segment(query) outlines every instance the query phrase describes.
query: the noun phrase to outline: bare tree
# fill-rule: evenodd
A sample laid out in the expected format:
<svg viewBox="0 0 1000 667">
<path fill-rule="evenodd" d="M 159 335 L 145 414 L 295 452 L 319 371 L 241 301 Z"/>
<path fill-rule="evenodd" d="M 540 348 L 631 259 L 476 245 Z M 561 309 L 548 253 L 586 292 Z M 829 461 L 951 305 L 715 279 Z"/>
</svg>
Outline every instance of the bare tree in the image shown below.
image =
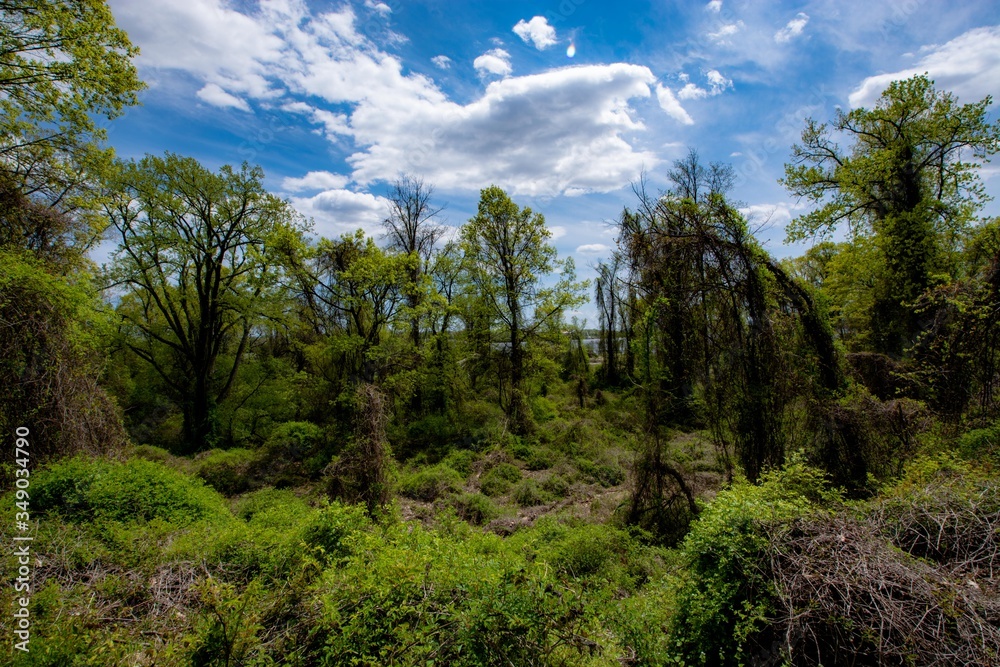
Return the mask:
<svg viewBox="0 0 1000 667">
<path fill-rule="evenodd" d="M 443 234 L 444 228 L 432 220 L 443 208 L 433 208 L 430 202 L 434 187 L 423 184 L 423 180 L 404 174 L 392 186 L 388 195 L 389 205 L 389 215 L 383 222 L 390 248 L 403 253 L 415 255 L 419 261 L 414 262 L 410 271 L 407 293 L 407 305 L 410 310 L 411 340 L 415 348 L 419 347 L 421 340 L 419 308 L 422 304 L 421 281 L 431 257 L 435 245 Z"/>
</svg>

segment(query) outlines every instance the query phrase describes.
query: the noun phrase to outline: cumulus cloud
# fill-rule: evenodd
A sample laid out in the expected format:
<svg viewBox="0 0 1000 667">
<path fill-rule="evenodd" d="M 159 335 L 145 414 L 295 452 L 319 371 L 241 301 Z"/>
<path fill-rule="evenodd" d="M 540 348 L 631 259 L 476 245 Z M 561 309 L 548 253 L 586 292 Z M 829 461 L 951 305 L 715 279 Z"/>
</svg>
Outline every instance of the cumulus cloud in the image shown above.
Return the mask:
<svg viewBox="0 0 1000 667">
<path fill-rule="evenodd" d="M 247 93 L 256 97 L 263 97 L 273 92 L 266 75 L 269 65 L 280 62 L 286 44 L 262 22 L 229 8 L 216 0 L 193 0 L 186 2 L 133 2 L 129 0 L 110 0 L 117 24 L 126 27 L 132 42 L 143 46 L 137 61 L 141 66 L 180 69 L 199 74 L 208 82 L 232 92 Z"/>
<path fill-rule="evenodd" d="M 352 7 L 318 13 L 299 0 L 260 0 L 259 11 L 252 16 L 231 10 L 225 0 L 146 0 L 139 11 L 131 1 L 112 0 L 120 26 L 138 35 L 146 68 L 185 72 L 204 86 L 215 84 L 223 92 L 307 117 L 328 140 L 352 147 L 350 179 L 361 186 L 394 179 L 401 173 L 417 173 L 441 189 L 476 190 L 493 182 L 517 194 L 556 194 L 568 191 L 609 191 L 620 187 L 659 162 L 654 153 L 634 147 L 634 135 L 644 129 L 630 105 L 632 100 L 648 98 L 656 79 L 647 67 L 621 63 L 561 68 L 530 76 L 510 77 L 509 55 L 500 49 L 490 52 L 496 61 L 479 62 L 477 68 L 507 77 L 490 83 L 478 98 L 462 104 L 452 100 L 428 77 L 404 70 L 402 62 L 357 31 Z M 359 194 L 333 187 L 316 196 L 297 200 L 302 206 L 327 215 L 333 202 L 373 204 Z M 158 25 L 173 26 L 170 30 L 152 30 Z M 232 45 L 232 53 L 217 45 Z"/>
<path fill-rule="evenodd" d="M 246 112 L 250 112 L 250 107 L 246 101 L 227 92 L 218 85 L 214 83 L 207 84 L 196 93 L 198 97 L 207 103 L 220 108 L 235 108 Z"/>
<path fill-rule="evenodd" d="M 347 176 L 326 171 L 311 171 L 302 177 L 294 178 L 290 177 L 283 180 L 282 187 L 286 190 L 293 192 L 327 190 L 336 190 L 343 189 L 350 180 Z"/>
<path fill-rule="evenodd" d="M 655 90 L 660 107 L 670 116 L 679 122 L 685 125 L 692 125 L 694 121 L 682 106 L 671 90 L 671 89 L 658 83 Z"/>
<path fill-rule="evenodd" d="M 425 102 L 385 106 L 361 105 L 351 117 L 356 139 L 370 147 L 350 157 L 356 181 L 364 183 L 398 173 L 418 173 L 442 188 L 478 188 L 490 181 L 519 193 L 534 195 L 561 193 L 572 187 L 603 191 L 615 189 L 658 161 L 653 153 L 635 151 L 620 135 L 644 128 L 633 116 L 627 100 L 649 96 L 654 77 L 647 67 L 619 63 L 565 68 L 528 76 L 508 78 L 490 83 L 483 97 L 466 105 Z"/>
<path fill-rule="evenodd" d="M 725 77 L 717 70 L 712 69 L 707 72 L 706 77 L 708 84 L 708 88 L 702 88 L 693 83 L 689 82 L 677 92 L 677 98 L 682 99 L 700 99 L 711 96 L 717 95 L 732 87 L 732 80 Z M 682 80 L 687 80 L 687 76 Z"/>
<path fill-rule="evenodd" d="M 545 17 L 539 16 L 535 16 L 529 21 L 520 20 L 513 28 L 513 32 L 519 36 L 526 43 L 532 43 L 538 50 L 543 50 L 557 43 L 555 29 L 550 25 Z"/>
<path fill-rule="evenodd" d="M 722 0 L 712 0 L 705 5 L 706 10 L 716 13 L 720 13 L 722 8 L 723 3 Z"/>
<path fill-rule="evenodd" d="M 581 245 L 576 248 L 576 254 L 595 255 L 606 252 L 611 249 L 608 245 L 597 243 L 593 243 L 591 244 L 585 244 Z"/>
<path fill-rule="evenodd" d="M 451 60 L 448 56 L 444 55 L 439 55 L 431 58 L 432 63 L 441 69 L 449 69 L 451 65 Z"/>
<path fill-rule="evenodd" d="M 892 81 L 904 79 L 927 72 L 934 81 L 937 88 L 953 92 L 965 103 L 976 101 L 997 92 L 997 83 L 1000 79 L 1000 26 L 990 26 L 971 30 L 942 45 L 936 45 L 922 48 L 923 55 L 914 67 L 895 72 L 876 75 L 867 78 L 848 96 L 851 107 L 872 107 L 879 96 Z"/>
<path fill-rule="evenodd" d="M 781 29 L 776 32 L 774 36 L 774 40 L 779 43 L 786 43 L 802 33 L 809 20 L 809 16 L 807 14 L 800 12 Z"/>
<path fill-rule="evenodd" d="M 500 76 L 509 76 L 512 72 L 512 68 L 510 62 L 510 56 L 508 52 L 502 49 L 497 48 L 489 51 L 481 55 L 475 59 L 473 64 L 478 73 L 482 76 L 489 74 Z"/>
<path fill-rule="evenodd" d="M 342 189 L 330 189 L 309 197 L 294 197 L 289 201 L 295 209 L 315 222 L 315 234 L 328 238 L 335 238 L 346 233 L 351 233 L 360 228 L 370 235 L 379 234 L 381 222 L 386 216 L 388 202 L 385 198 L 366 193 Z"/>
</svg>

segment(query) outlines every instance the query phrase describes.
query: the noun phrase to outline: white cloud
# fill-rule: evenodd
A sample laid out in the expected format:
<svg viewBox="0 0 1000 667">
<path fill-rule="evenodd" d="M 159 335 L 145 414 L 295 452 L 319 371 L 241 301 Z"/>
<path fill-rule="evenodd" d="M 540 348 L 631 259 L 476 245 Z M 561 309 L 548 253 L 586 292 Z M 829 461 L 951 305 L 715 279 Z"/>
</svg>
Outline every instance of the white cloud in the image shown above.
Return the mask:
<svg viewBox="0 0 1000 667">
<path fill-rule="evenodd" d="M 809 16 L 807 14 L 800 12 L 781 29 L 776 32 L 774 36 L 774 40 L 779 43 L 786 43 L 802 33 L 809 20 Z"/>
<path fill-rule="evenodd" d="M 927 72 L 934 81 L 937 89 L 953 92 L 965 103 L 974 102 L 997 92 L 997 83 L 1000 79 L 1000 26 L 990 26 L 971 30 L 942 45 L 935 45 L 922 49 L 925 54 L 914 67 L 891 73 L 880 74 L 866 78 L 849 97 L 851 107 L 872 107 L 881 93 L 892 81 L 904 79 Z"/>
<path fill-rule="evenodd" d="M 531 42 L 538 50 L 543 50 L 557 43 L 555 29 L 550 25 L 545 17 L 539 16 L 534 16 L 531 20 L 527 22 L 522 19 L 513 27 L 513 32 L 516 34 L 526 43 Z"/>
<path fill-rule="evenodd" d="M 705 9 L 712 12 L 716 13 L 720 13 L 722 8 L 723 3 L 722 0 L 712 0 L 706 4 Z"/>
<path fill-rule="evenodd" d="M 439 55 L 431 58 L 432 63 L 438 67 L 442 69 L 449 69 L 451 65 L 451 60 L 448 56 L 444 55 Z"/>
<path fill-rule="evenodd" d="M 702 88 L 693 83 L 689 82 L 677 92 L 677 98 L 686 100 L 689 99 L 699 99 L 720 94 L 726 89 L 732 87 L 732 81 L 724 76 L 717 70 L 709 70 L 706 75 L 707 80 L 709 85 L 709 89 Z M 687 80 L 686 75 L 683 80 Z"/>
<path fill-rule="evenodd" d="M 751 205 L 739 208 L 739 212 L 745 216 L 754 228 L 761 226 L 783 228 L 794 218 L 810 206 L 807 202 L 782 202 L 778 203 L 768 203 Z"/>
<path fill-rule="evenodd" d="M 689 99 L 698 99 L 706 97 L 709 94 L 707 90 L 699 87 L 693 83 L 688 83 L 677 92 L 677 98 L 686 100 Z"/>
<path fill-rule="evenodd" d="M 352 132 L 348 124 L 348 119 L 346 115 L 332 112 L 321 109 L 314 109 L 310 117 L 314 122 L 323 126 L 326 137 L 332 139 L 338 135 L 350 136 Z"/>
<path fill-rule="evenodd" d="M 319 193 L 311 197 L 290 198 L 291 205 L 301 213 L 314 221 L 316 234 L 328 238 L 335 238 L 343 234 L 352 232 L 361 227 L 369 235 L 379 234 L 381 222 L 386 216 L 388 201 L 384 198 L 369 194 L 342 189 L 331 189 Z"/>
<path fill-rule="evenodd" d="M 307 117 L 329 141 L 352 147 L 350 180 L 361 185 L 395 179 L 401 172 L 418 174 L 441 190 L 476 190 L 494 182 L 515 194 L 548 195 L 581 190 L 601 193 L 617 189 L 659 162 L 655 153 L 635 147 L 635 135 L 644 129 L 629 104 L 633 99 L 649 97 L 656 79 L 647 67 L 621 63 L 560 68 L 529 76 L 503 78 L 489 84 L 479 98 L 463 104 L 450 100 L 429 77 L 404 69 L 401 61 L 358 32 L 351 7 L 313 14 L 302 0 L 260 0 L 259 12 L 252 17 L 229 9 L 223 0 L 145 0 L 140 12 L 132 1 L 112 0 L 119 23 L 143 49 L 145 68 L 184 72 L 206 86 L 213 83 L 228 94 L 266 100 L 272 107 Z M 328 211 L 333 194 L 298 200 L 311 210 Z M 500 49 L 492 52 L 499 63 L 489 63 L 495 73 L 510 74 L 509 55 Z M 337 194 L 337 202 L 359 202 L 360 193 Z M 221 50 L 212 39 L 234 48 L 232 52 Z M 157 25 L 169 26 L 171 30 L 152 30 Z"/>
<path fill-rule="evenodd" d="M 633 117 L 627 100 L 649 96 L 654 77 L 647 67 L 620 63 L 565 68 L 528 76 L 507 78 L 490 84 L 482 98 L 468 104 L 405 101 L 390 106 L 361 104 L 351 117 L 356 140 L 368 147 L 350 157 L 356 182 L 364 183 L 404 173 L 419 173 L 440 188 L 472 189 L 494 182 L 517 193 L 533 195 L 561 193 L 572 187 L 604 192 L 618 188 L 658 162 L 654 154 L 633 149 L 620 135 L 644 129 Z"/>
<path fill-rule="evenodd" d="M 286 190 L 293 192 L 325 190 L 336 190 L 343 189 L 350 180 L 347 176 L 326 171 L 312 171 L 301 177 L 295 178 L 289 177 L 284 179 L 281 186 Z"/>
<path fill-rule="evenodd" d="M 567 231 L 565 227 L 560 225 L 551 225 L 553 226 L 548 226 L 548 230 L 551 236 L 551 240 L 556 240 L 566 235 Z"/>
<path fill-rule="evenodd" d="M 371 9 L 383 15 L 384 16 L 392 13 L 391 7 L 383 2 L 377 2 L 373 0 L 365 0 L 364 4 L 366 8 Z"/>
<path fill-rule="evenodd" d="M 732 88 L 732 80 L 725 77 L 717 70 L 709 70 L 706 75 L 710 85 L 713 95 L 721 93 L 727 88 Z"/>
<path fill-rule="evenodd" d="M 657 98 L 660 106 L 667 114 L 683 124 L 688 125 L 692 125 L 694 121 L 681 105 L 670 89 L 657 83 L 656 90 Z"/>
<path fill-rule="evenodd" d="M 508 52 L 502 49 L 497 48 L 489 51 L 476 58 L 473 63 L 474 67 L 481 76 L 489 74 L 500 76 L 509 76 L 512 72 L 512 68 L 510 62 L 510 56 Z"/>
<path fill-rule="evenodd" d="M 273 93 L 266 77 L 268 66 L 281 60 L 285 46 L 283 40 L 272 32 L 266 23 L 230 9 L 216 0 L 189 0 L 185 2 L 135 2 L 128 0 L 109 0 L 118 25 L 126 28 L 133 43 L 142 44 L 142 51 L 136 62 L 141 66 L 186 70 L 201 75 L 207 83 L 213 83 L 231 92 L 247 93 L 255 97 L 263 97 Z"/>
<path fill-rule="evenodd" d="M 218 85 L 214 83 L 208 83 L 196 93 L 199 98 L 208 103 L 214 106 L 222 108 L 235 108 L 246 112 L 250 112 L 250 107 L 246 101 L 227 92 Z"/>
<path fill-rule="evenodd" d="M 721 43 L 725 43 L 729 40 L 725 39 L 739 32 L 746 26 L 742 20 L 739 20 L 734 23 L 725 24 L 721 24 L 717 31 L 708 33 L 708 37 L 713 40 Z"/>
<path fill-rule="evenodd" d="M 597 243 L 593 243 L 591 244 L 587 244 L 581 245 L 576 248 L 576 253 L 581 254 L 595 255 L 606 252 L 611 249 L 608 245 Z"/>
</svg>

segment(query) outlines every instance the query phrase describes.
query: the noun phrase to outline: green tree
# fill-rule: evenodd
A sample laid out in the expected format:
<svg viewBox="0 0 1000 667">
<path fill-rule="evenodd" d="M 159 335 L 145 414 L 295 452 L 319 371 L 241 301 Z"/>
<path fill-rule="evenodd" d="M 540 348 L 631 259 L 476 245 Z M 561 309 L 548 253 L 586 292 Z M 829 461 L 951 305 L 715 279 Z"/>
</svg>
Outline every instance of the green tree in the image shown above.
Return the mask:
<svg viewBox="0 0 1000 667">
<path fill-rule="evenodd" d="M 975 170 L 979 167 L 974 158 L 985 160 L 1000 149 L 1000 123 L 990 124 L 986 117 L 991 98 L 962 105 L 949 93 L 936 90 L 926 75 L 891 83 L 872 109 L 858 108 L 846 113 L 838 112 L 831 127 L 808 120 L 800 144 L 793 145 L 793 162 L 786 164 L 783 184 L 791 193 L 821 204 L 817 209 L 793 221 L 788 230 L 789 241 L 827 233 L 846 223 L 854 237 L 873 237 L 881 260 L 875 277 L 869 319 L 875 350 L 898 357 L 915 340 L 921 325 L 911 305 L 932 285 L 952 277 L 959 238 L 988 198 Z M 841 149 L 833 135 L 847 136 L 853 143 L 849 150 Z"/>
<path fill-rule="evenodd" d="M 396 321 L 406 296 L 407 280 L 417 259 L 415 255 L 384 252 L 360 229 L 337 240 L 322 239 L 293 261 L 299 292 L 306 305 L 305 316 L 315 334 L 323 338 L 322 345 L 328 347 L 329 368 L 324 374 L 334 385 L 337 391 L 350 387 L 351 391 L 362 382 L 375 383 L 385 379 L 385 369 L 380 348 L 391 325 Z"/>
<path fill-rule="evenodd" d="M 138 103 L 136 93 L 144 87 L 131 61 L 139 50 L 131 44 L 125 32 L 116 27 L 110 8 L 104 0 L 0 0 L 0 152 L 4 172 L 27 194 L 39 193 L 65 208 L 89 172 L 107 161 L 108 154 L 97 147 L 107 134 L 98 123 L 100 116 L 110 120 L 122 114 L 125 107 Z"/>
<path fill-rule="evenodd" d="M 80 268 L 87 250 L 98 240 L 104 227 L 94 197 L 93 177 L 108 166 L 112 151 L 99 147 L 106 134 L 97 124 L 100 117 L 111 119 L 121 114 L 126 106 L 136 104 L 136 92 L 143 87 L 130 60 L 137 52 L 123 31 L 116 28 L 109 8 L 99 0 L 0 0 L 0 214 L 6 224 L 0 226 L 0 246 L 27 250 L 46 261 L 49 269 L 63 274 Z"/>
<path fill-rule="evenodd" d="M 498 322 L 502 333 L 500 343 L 504 351 L 506 376 L 509 391 L 505 406 L 515 431 L 524 432 L 529 426 L 524 390 L 529 344 L 548 326 L 560 319 L 565 310 L 581 303 L 586 284 L 576 282 L 572 258 L 558 261 L 556 249 L 548 241 L 551 235 L 545 226 L 544 217 L 527 207 L 521 208 L 498 186 L 482 189 L 477 214 L 462 229 L 462 243 L 468 262 L 469 275 L 478 295 L 494 322 Z M 542 281 L 556 269 L 560 276 L 555 284 L 547 286 Z"/>
<path fill-rule="evenodd" d="M 216 405 L 228 396 L 256 327 L 274 303 L 271 297 L 281 268 L 273 249 L 302 229 L 287 204 L 264 190 L 262 170 L 244 165 L 239 171 L 225 165 L 217 174 L 209 171 L 193 159 L 170 154 L 122 163 L 108 185 L 106 213 L 119 238 L 109 276 L 114 287 L 127 289 L 119 307 L 131 351 L 153 367 L 182 407 L 184 445 L 192 451 L 211 446 L 217 434 Z M 228 368 L 219 362 L 226 355 Z"/>
</svg>

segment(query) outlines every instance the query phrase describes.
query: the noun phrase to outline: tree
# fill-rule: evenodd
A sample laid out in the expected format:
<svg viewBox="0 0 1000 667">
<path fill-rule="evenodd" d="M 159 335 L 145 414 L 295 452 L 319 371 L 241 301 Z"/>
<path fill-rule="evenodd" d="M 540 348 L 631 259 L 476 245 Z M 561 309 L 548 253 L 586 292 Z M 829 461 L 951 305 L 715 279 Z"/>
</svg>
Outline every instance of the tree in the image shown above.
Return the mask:
<svg viewBox="0 0 1000 667">
<path fill-rule="evenodd" d="M 124 108 L 137 103 L 136 93 L 144 87 L 131 60 L 139 51 L 131 44 L 125 32 L 116 27 L 111 10 L 103 0 L 0 0 L 0 152 L 3 168 L 26 193 L 43 193 L 54 202 L 62 201 L 80 182 L 80 170 L 108 158 L 96 147 L 106 133 L 97 123 L 98 116 L 112 119 L 122 114 Z"/>
<path fill-rule="evenodd" d="M 383 222 L 390 248 L 404 254 L 413 255 L 415 259 L 409 271 L 410 285 L 407 292 L 407 304 L 410 311 L 411 341 L 416 349 L 420 347 L 420 322 L 419 309 L 423 292 L 420 285 L 421 278 L 425 273 L 436 243 L 442 236 L 444 229 L 433 222 L 433 218 L 442 210 L 431 207 L 430 201 L 433 191 L 432 187 L 424 185 L 423 181 L 409 176 L 403 176 L 394 183 L 389 193 L 389 215 Z"/>
<path fill-rule="evenodd" d="M 193 451 L 211 446 L 216 436 L 215 406 L 228 396 L 253 332 L 269 306 L 268 294 L 274 286 L 279 268 L 273 249 L 284 236 L 294 235 L 301 229 L 288 205 L 264 190 L 262 170 L 245 165 L 238 171 L 226 165 L 215 175 L 193 159 L 167 154 L 163 157 L 152 156 L 120 164 L 118 173 L 108 184 L 106 213 L 117 233 L 119 245 L 114 254 L 110 276 L 112 285 L 127 290 L 119 306 L 130 349 L 153 367 L 182 407 L 184 446 Z M 228 369 L 219 364 L 224 354 L 229 356 Z"/>
<path fill-rule="evenodd" d="M 23 251 L 0 250 L 0 381 L 6 389 L 0 405 L 0 431 L 13 434 L 17 428 L 29 428 L 31 433 L 31 454 L 34 464 L 75 453 L 101 454 L 121 449 L 127 441 L 117 408 L 97 382 L 104 370 L 106 344 L 113 329 L 90 276 L 78 276 L 72 281 L 51 274 L 45 263 Z"/>
<path fill-rule="evenodd" d="M 345 235 L 334 241 L 323 239 L 308 249 L 305 257 L 294 259 L 292 263 L 306 307 L 305 315 L 316 333 L 335 345 L 334 371 L 337 377 L 328 377 L 338 388 L 355 387 L 361 382 L 372 383 L 383 378 L 373 357 L 387 330 L 399 314 L 407 278 L 417 260 L 413 255 L 386 253 L 360 230 L 352 235 Z"/>
<path fill-rule="evenodd" d="M 115 25 L 113 17 L 104 0 L 0 0 L 0 205 L 6 225 L 0 226 L 0 245 L 26 248 L 49 261 L 52 269 L 63 273 L 77 266 L 104 228 L 96 212 L 92 177 L 102 172 L 111 160 L 111 151 L 99 148 L 106 132 L 96 124 L 100 117 L 112 119 L 137 102 L 136 94 L 143 86 L 131 61 L 138 51 Z"/>
<path fill-rule="evenodd" d="M 550 237 L 543 216 L 526 207 L 521 209 L 500 187 L 492 186 L 482 190 L 477 214 L 462 229 L 461 236 L 471 280 L 481 301 L 494 322 L 498 322 L 502 331 L 501 343 L 507 367 L 504 372 L 508 385 L 507 410 L 515 432 L 523 433 L 528 429 L 529 421 L 523 392 L 529 342 L 540 334 L 542 328 L 561 318 L 563 311 L 580 303 L 586 285 L 575 282 L 575 272 L 571 258 L 559 262 L 555 247 L 546 242 Z M 558 268 L 561 278 L 552 286 L 543 286 L 543 279 Z"/>
<path fill-rule="evenodd" d="M 786 164 L 783 184 L 792 193 L 822 205 L 791 223 L 788 234 L 790 241 L 830 232 L 846 222 L 854 237 L 873 237 L 881 260 L 873 291 L 870 319 L 876 351 L 899 357 L 919 333 L 919 320 L 911 305 L 931 286 L 953 274 L 958 239 L 988 198 L 976 173 L 976 159 L 985 160 L 1000 149 L 1000 123 L 988 124 L 986 114 L 992 98 L 962 105 L 949 93 L 937 91 L 925 75 L 891 83 L 871 110 L 862 108 L 836 114 L 831 131 L 849 137 L 854 145 L 846 152 L 833 140 L 830 128 L 808 119 L 801 143 L 793 146 L 793 162 Z"/>
</svg>

